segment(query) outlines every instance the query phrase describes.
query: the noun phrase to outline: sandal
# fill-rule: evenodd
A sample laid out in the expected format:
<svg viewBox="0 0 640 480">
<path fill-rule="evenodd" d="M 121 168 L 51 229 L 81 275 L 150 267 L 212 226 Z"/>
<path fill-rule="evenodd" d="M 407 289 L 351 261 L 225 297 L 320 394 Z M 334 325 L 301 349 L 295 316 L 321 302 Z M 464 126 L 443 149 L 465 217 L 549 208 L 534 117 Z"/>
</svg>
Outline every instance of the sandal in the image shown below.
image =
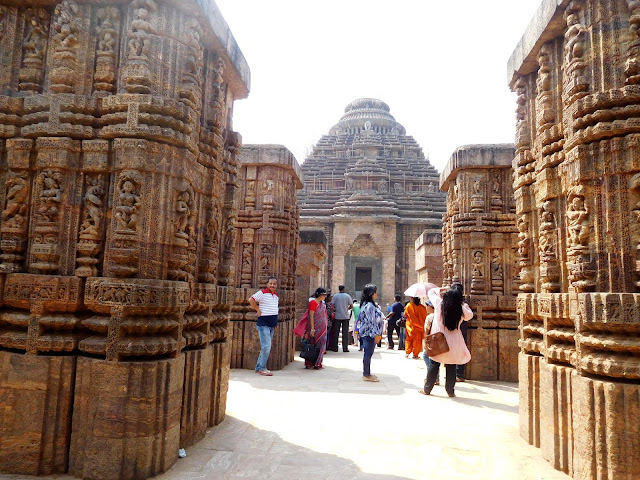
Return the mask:
<svg viewBox="0 0 640 480">
<path fill-rule="evenodd" d="M 374 382 L 379 382 L 379 380 L 377 376 L 373 375 L 368 375 L 370 376 L 363 376 L 363 380 L 365 381 Z"/>
</svg>

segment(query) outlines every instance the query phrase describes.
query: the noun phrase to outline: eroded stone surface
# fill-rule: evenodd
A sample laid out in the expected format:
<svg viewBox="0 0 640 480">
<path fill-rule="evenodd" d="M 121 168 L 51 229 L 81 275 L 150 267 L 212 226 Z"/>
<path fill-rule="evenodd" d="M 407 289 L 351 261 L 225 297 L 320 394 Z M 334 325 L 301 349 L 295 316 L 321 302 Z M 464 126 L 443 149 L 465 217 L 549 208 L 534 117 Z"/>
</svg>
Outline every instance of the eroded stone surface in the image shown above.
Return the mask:
<svg viewBox="0 0 640 480">
<path fill-rule="evenodd" d="M 298 240 L 298 213 L 296 191 L 302 188 L 302 173 L 298 162 L 289 150 L 279 145 L 247 145 L 241 148 L 239 176 L 240 186 L 237 193 L 238 215 L 235 224 L 238 230 L 238 239 L 236 243 L 236 301 L 231 318 L 234 332 L 231 359 L 231 368 L 254 368 L 260 351 L 260 343 L 256 327 L 256 312 L 249 306 L 248 299 L 255 291 L 265 288 L 269 276 L 273 276 L 278 280 L 279 318 L 267 367 L 272 370 L 281 369 L 293 359 L 293 331 L 295 314 L 296 270 Z"/>
<path fill-rule="evenodd" d="M 0 470 L 27 473 L 71 472 L 85 478 L 108 479 L 143 478 L 160 473 L 176 461 L 178 444 L 189 445 L 202 437 L 206 428 L 222 420 L 228 379 L 228 313 L 235 295 L 235 204 L 240 136 L 230 128 L 234 101 L 247 95 L 250 71 L 215 4 L 197 1 L 138 0 L 123 2 L 49 1 L 5 2 L 0 8 L 0 398 L 1 410 Z M 193 385 L 209 390 L 196 398 Z M 30 392 L 27 410 L 23 399 Z"/>
<path fill-rule="evenodd" d="M 457 148 L 441 175 L 441 189 L 447 192 L 447 211 L 443 223 L 443 285 L 449 285 L 453 282 L 461 282 L 475 315 L 468 328 L 468 344 L 473 358 L 468 365 L 466 375 L 471 379 L 516 381 L 518 377 L 517 357 L 518 351 L 517 341 L 518 337 L 515 308 L 519 282 L 515 248 L 516 243 L 515 204 L 513 195 L 511 163 L 514 155 L 513 145 L 471 145 Z"/>
<path fill-rule="evenodd" d="M 640 39 L 638 32 L 640 5 L 634 1 L 545 1 L 510 60 L 509 73 L 511 87 L 518 95 L 514 189 L 517 207 L 518 249 L 521 283 L 517 306 L 521 332 L 520 346 L 521 434 L 531 443 L 541 447 L 543 455 L 556 467 L 580 480 L 640 478 L 636 421 L 640 391 L 640 370 L 639 255 L 640 155 L 635 111 L 640 100 Z"/>
</svg>

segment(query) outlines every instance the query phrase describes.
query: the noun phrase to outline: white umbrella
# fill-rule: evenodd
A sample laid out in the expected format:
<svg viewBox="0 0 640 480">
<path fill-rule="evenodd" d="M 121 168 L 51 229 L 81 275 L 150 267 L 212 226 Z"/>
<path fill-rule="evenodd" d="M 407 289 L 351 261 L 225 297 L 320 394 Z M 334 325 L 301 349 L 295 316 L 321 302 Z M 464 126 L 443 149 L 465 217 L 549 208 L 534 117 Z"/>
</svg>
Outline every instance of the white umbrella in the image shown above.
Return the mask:
<svg viewBox="0 0 640 480">
<path fill-rule="evenodd" d="M 411 285 L 404 293 L 406 296 L 415 297 L 426 297 L 429 290 L 433 288 L 437 288 L 437 285 L 430 283 L 425 283 L 419 282 Z"/>
</svg>

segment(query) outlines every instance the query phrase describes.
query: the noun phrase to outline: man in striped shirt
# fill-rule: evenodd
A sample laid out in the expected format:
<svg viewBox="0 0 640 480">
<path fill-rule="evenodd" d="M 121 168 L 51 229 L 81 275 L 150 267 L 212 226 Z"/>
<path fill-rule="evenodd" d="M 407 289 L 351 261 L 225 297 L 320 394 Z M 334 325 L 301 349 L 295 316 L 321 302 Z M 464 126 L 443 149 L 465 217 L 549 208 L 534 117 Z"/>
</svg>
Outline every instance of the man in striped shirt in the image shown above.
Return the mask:
<svg viewBox="0 0 640 480">
<path fill-rule="evenodd" d="M 257 292 L 249 298 L 249 303 L 256 312 L 258 316 L 256 324 L 261 344 L 261 350 L 255 368 L 256 373 L 266 376 L 272 376 L 272 372 L 267 369 L 267 363 L 270 353 L 274 333 L 278 320 L 278 306 L 279 300 L 276 293 L 277 279 L 271 276 L 268 280 L 266 288 Z"/>
</svg>

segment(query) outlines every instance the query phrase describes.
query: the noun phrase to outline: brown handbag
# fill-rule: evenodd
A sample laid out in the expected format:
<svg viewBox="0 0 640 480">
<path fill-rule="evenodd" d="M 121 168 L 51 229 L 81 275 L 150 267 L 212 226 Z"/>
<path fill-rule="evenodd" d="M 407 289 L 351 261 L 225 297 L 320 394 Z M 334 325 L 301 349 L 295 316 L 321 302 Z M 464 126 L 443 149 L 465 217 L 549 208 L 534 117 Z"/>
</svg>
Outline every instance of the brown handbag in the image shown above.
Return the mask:
<svg viewBox="0 0 640 480">
<path fill-rule="evenodd" d="M 425 336 L 425 350 L 427 356 L 431 357 L 445 353 L 449 351 L 449 347 L 447 343 L 445 335 L 441 332 L 436 332 L 436 333 Z"/>
</svg>

